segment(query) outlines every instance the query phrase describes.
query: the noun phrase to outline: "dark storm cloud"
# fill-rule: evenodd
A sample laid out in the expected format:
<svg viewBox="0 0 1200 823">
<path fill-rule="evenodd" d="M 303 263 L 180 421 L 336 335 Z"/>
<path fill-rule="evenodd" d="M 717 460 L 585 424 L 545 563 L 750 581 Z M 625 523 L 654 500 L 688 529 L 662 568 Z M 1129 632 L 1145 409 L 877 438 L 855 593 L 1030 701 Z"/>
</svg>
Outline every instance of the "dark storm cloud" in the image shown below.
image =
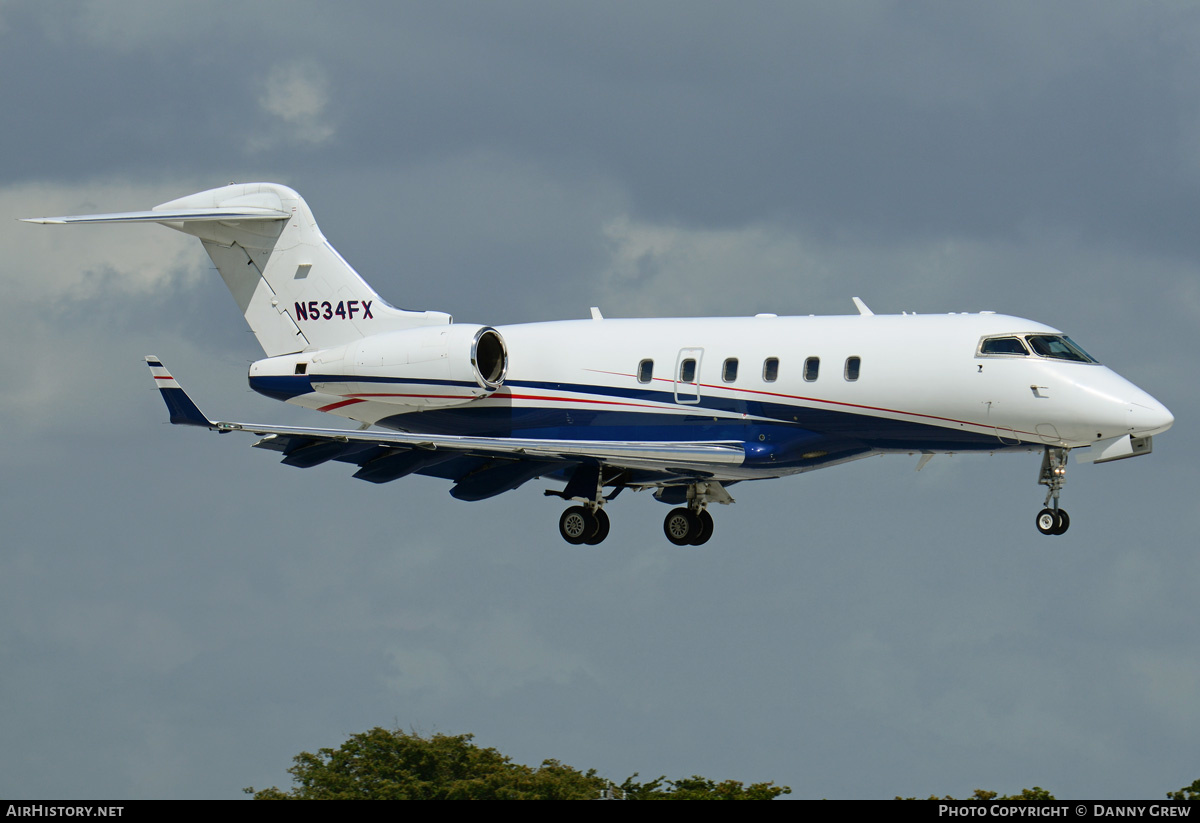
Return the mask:
<svg viewBox="0 0 1200 823">
<path fill-rule="evenodd" d="M 764 5 L 748 10 L 725 5 L 665 3 L 565 8 L 550 3 L 503 6 L 484 4 L 317 7 L 264 5 L 247 11 L 247 25 L 221 31 L 198 12 L 105 41 L 89 26 L 98 11 L 67 20 L 18 5 L 8 21 L 27 36 L 6 38 L 5 54 L 6 110 L 27 108 L 33 93 L 56 103 L 40 110 L 38 128 L 15 132 L 11 149 L 28 160 L 25 172 L 74 179 L 100 168 L 244 163 L 264 151 L 314 156 L 303 140 L 256 149 L 251 134 L 271 121 L 259 102 L 273 72 L 304 72 L 306 65 L 328 78 L 330 103 L 319 115 L 338 131 L 339 167 L 385 162 L 404 167 L 481 149 L 534 161 L 550 169 L 589 168 L 624 181 L 638 217 L 715 226 L 785 218 L 822 234 L 853 232 L 886 240 L 943 233 L 1012 238 L 1028 225 L 1050 226 L 1106 241 L 1188 251 L 1177 217 L 1196 210 L 1196 178 L 1176 173 L 1193 153 L 1195 106 L 1177 104 L 1187 85 L 1194 11 L 1141 16 L 1119 6 L 1029 4 L 1020 10 L 938 4 Z M 183 35 L 197 26 L 205 43 L 193 48 Z M 58 45 L 78 50 L 68 72 Z"/>
<path fill-rule="evenodd" d="M 638 217 L 713 225 L 747 223 L 787 214 L 796 224 L 827 233 L 853 231 L 888 238 L 949 232 L 976 237 L 1014 237 L 1025 225 L 1048 225 L 1094 237 L 1143 244 L 1181 243 L 1162 217 L 1196 201 L 1195 176 L 1179 179 L 1175 170 L 1191 156 L 1189 107 L 1177 106 L 1190 58 L 1189 41 L 1178 32 L 1198 25 L 1194 13 L 1142 17 L 1114 9 L 1054 6 L 1030 5 L 1022 17 L 977 6 L 865 4 L 853 8 L 766 6 L 753 15 L 731 6 L 665 4 L 564 9 L 540 7 L 534 16 L 513 16 L 507 8 L 459 6 L 459 14 L 403 13 L 374 41 L 390 40 L 390 57 L 365 72 L 373 82 L 338 83 L 347 93 L 347 139 L 365 149 L 416 158 L 481 145 L 555 166 L 596 168 L 627 182 Z"/>
</svg>

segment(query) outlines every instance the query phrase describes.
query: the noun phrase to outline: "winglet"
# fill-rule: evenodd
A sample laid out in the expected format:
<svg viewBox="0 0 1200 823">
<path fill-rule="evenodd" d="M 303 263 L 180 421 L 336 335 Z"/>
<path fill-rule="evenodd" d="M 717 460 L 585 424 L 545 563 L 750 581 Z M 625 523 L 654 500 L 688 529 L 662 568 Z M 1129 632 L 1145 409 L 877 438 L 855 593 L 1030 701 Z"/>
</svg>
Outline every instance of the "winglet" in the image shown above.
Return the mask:
<svg viewBox="0 0 1200 823">
<path fill-rule="evenodd" d="M 874 314 L 859 297 L 855 296 L 852 300 L 860 315 L 865 316 L 873 316 Z"/>
<path fill-rule="evenodd" d="M 145 356 L 146 361 L 151 370 L 156 386 L 160 391 L 170 413 L 170 422 L 174 424 L 191 425 L 211 428 L 216 425 L 203 414 L 178 383 L 169 373 L 156 356 Z"/>
</svg>

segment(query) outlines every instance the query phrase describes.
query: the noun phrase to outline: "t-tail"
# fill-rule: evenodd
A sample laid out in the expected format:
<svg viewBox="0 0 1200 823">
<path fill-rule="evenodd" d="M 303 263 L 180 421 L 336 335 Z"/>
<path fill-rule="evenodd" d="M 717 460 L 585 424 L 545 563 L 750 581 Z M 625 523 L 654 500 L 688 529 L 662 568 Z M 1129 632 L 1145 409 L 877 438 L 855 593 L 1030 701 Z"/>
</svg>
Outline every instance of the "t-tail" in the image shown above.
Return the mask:
<svg viewBox="0 0 1200 823">
<path fill-rule="evenodd" d="M 289 187 L 267 183 L 235 184 L 194 194 L 156 206 L 150 211 L 26 219 L 30 222 L 55 224 L 155 222 L 199 238 L 226 284 L 263 349 L 269 357 L 343 345 L 376 333 L 451 323 L 451 316 L 442 312 L 402 310 L 386 303 L 356 272 L 325 239 L 305 201 Z"/>
</svg>

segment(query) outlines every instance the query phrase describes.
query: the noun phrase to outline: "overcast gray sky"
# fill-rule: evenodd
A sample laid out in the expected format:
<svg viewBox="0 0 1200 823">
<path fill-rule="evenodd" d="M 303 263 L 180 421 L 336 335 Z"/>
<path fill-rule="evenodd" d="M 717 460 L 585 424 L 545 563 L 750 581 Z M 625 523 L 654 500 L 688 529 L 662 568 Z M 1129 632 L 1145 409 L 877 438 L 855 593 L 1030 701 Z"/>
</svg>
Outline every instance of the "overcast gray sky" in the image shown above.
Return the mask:
<svg viewBox="0 0 1200 823">
<path fill-rule="evenodd" d="M 1200 7 L 1177 2 L 841 3 L 320 3 L 0 2 L 0 245 L 0 422 L 0 797 L 237 797 L 242 786 L 288 785 L 290 758 L 378 725 L 474 735 L 526 764 L 552 758 L 612 776 L 692 775 L 788 783 L 799 797 L 883 797 L 1048 787 L 1062 797 L 1157 797 L 1200 776 L 1200 650 L 1195 346 L 1200 308 Z M 1050 540 L 1035 532 L 1037 455 L 937 457 L 917 475 L 915 458 L 877 458 L 781 481 L 739 485 L 705 548 L 680 550 L 661 536 L 662 504 L 628 493 L 612 505 L 613 532 L 602 548 L 567 547 L 539 482 L 482 504 L 454 502 L 445 483 L 421 477 L 375 487 L 339 465 L 297 471 L 235 439 L 170 426 L 141 356 L 158 354 L 209 413 L 220 417 L 322 426 L 321 417 L 248 392 L 244 371 L 261 353 L 198 242 L 156 226 L 48 228 L 15 222 L 16 217 L 143 208 L 233 180 L 284 182 L 305 196 L 330 241 L 389 302 L 489 324 L 581 317 L 595 304 L 609 316 L 849 313 L 858 294 L 878 313 L 996 310 L 1053 324 L 1170 407 L 1178 420 L 1146 459 L 1071 468 L 1063 502 L 1073 518 L 1070 534 Z"/>
</svg>

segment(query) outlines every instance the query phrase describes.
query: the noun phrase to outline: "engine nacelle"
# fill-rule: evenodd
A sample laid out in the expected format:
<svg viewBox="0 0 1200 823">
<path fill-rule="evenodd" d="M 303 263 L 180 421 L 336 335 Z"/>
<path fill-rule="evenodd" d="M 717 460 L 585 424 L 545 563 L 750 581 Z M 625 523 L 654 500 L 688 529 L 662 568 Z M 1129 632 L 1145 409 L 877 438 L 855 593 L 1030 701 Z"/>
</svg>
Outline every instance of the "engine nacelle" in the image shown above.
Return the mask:
<svg viewBox="0 0 1200 823">
<path fill-rule="evenodd" d="M 502 385 L 508 365 L 507 350 L 502 336 L 494 328 L 468 324 L 453 324 L 410 329 L 371 336 L 336 348 L 285 355 L 255 362 L 249 371 L 252 388 L 279 397 L 281 387 L 288 384 L 287 396 L 294 396 L 304 391 L 417 407 L 455 406 L 489 395 Z"/>
</svg>

